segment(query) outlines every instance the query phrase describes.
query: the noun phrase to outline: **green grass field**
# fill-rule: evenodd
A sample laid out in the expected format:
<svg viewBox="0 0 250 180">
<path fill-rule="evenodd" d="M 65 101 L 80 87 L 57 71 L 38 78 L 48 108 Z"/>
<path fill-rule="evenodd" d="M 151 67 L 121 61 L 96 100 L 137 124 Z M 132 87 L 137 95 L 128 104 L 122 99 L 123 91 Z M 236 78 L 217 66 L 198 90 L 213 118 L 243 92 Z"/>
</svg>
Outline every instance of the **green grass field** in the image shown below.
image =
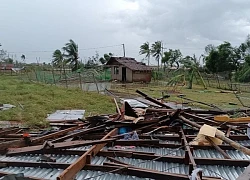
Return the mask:
<svg viewBox="0 0 250 180">
<path fill-rule="evenodd" d="M 86 109 L 86 116 L 91 115 L 114 113 L 115 111 L 115 106 L 112 98 L 93 92 L 82 92 L 79 88 L 73 89 L 74 88 L 67 89 L 63 87 L 52 86 L 40 83 L 27 82 L 17 79 L 17 77 L 5 76 L 0 76 L 0 104 L 12 104 L 16 106 L 16 108 L 4 111 L 0 111 L 0 120 L 7 120 L 20 121 L 25 123 L 31 127 L 47 127 L 48 123 L 45 119 L 49 113 L 52 113 L 57 110 L 70 109 Z M 234 109 L 242 107 L 239 102 L 232 93 L 219 93 L 220 90 L 213 88 L 209 88 L 205 90 L 200 86 L 193 85 L 195 86 L 191 90 L 184 87 L 177 89 L 180 92 L 175 94 L 169 94 L 172 96 L 166 101 L 173 101 L 181 103 L 181 99 L 176 96 L 179 94 L 185 94 L 187 98 L 215 105 L 223 109 Z M 155 98 L 160 98 L 162 94 L 162 91 L 167 91 L 172 89 L 164 86 L 152 86 L 144 87 L 140 86 L 132 86 L 125 88 L 121 87 L 114 90 L 123 93 L 135 94 L 136 88 Z M 207 108 L 209 107 L 195 103 L 191 103 L 196 107 Z M 229 105 L 230 102 L 239 104 L 237 105 Z M 244 96 L 249 97 L 250 94 L 245 93 Z M 249 99 L 246 103 L 250 104 Z"/>
<path fill-rule="evenodd" d="M 5 76 L 0 76 L 0 104 L 12 104 L 17 107 L 9 110 L 0 111 L 0 120 L 11 120 L 24 122 L 28 125 L 33 127 L 37 126 L 41 127 L 45 127 L 49 124 L 45 120 L 48 114 L 54 112 L 55 110 L 72 109 L 86 109 L 86 115 L 95 115 L 100 114 L 115 113 L 115 106 L 111 98 L 94 92 L 84 92 L 79 89 L 67 89 L 62 87 L 58 87 L 44 84 L 27 82 L 17 79 L 17 77 Z M 23 109 L 20 107 L 23 106 Z"/>
<path fill-rule="evenodd" d="M 234 109 L 241 108 L 243 107 L 237 99 L 233 93 L 220 93 L 220 89 L 213 88 L 209 88 L 205 90 L 202 86 L 197 85 L 193 85 L 193 89 L 187 89 L 186 87 L 178 88 L 176 93 L 170 93 L 170 98 L 165 100 L 168 101 L 172 101 L 180 103 L 182 103 L 182 100 L 178 97 L 176 97 L 180 94 L 185 94 L 187 98 L 198 101 L 216 105 L 217 106 L 222 109 L 228 110 L 229 109 Z M 159 98 L 162 96 L 162 92 L 166 91 L 165 92 L 165 94 L 169 94 L 167 92 L 172 89 L 172 88 L 161 86 L 138 87 L 136 87 L 130 86 L 129 88 L 117 88 L 114 90 L 123 93 L 137 95 L 136 90 L 138 89 L 147 94 L 155 98 Z M 210 108 L 207 106 L 196 103 L 190 103 L 189 105 L 202 108 Z M 250 97 L 250 93 L 243 93 L 242 96 Z M 246 105 L 250 105 L 250 100 L 248 100 L 244 102 Z M 238 104 L 236 105 L 230 105 L 229 102 L 234 103 Z M 184 100 L 184 102 L 189 102 L 185 100 Z"/>
</svg>

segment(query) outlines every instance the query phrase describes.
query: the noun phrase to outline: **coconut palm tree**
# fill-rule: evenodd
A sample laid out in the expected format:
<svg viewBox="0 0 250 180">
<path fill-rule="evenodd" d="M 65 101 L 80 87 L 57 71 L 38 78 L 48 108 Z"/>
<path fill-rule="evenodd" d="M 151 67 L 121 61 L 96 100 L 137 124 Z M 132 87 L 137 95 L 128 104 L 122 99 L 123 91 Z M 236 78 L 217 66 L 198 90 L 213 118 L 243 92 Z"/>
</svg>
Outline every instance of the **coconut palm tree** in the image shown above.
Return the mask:
<svg viewBox="0 0 250 180">
<path fill-rule="evenodd" d="M 66 59 L 65 58 L 65 63 L 70 63 L 72 66 L 72 71 L 76 71 L 79 67 L 79 63 L 78 58 L 79 58 L 78 53 L 78 46 L 71 38 L 68 43 L 65 44 L 65 47 L 61 48 L 66 52 L 64 55 Z"/>
<path fill-rule="evenodd" d="M 162 42 L 160 41 L 156 41 L 153 45 L 152 43 L 151 50 L 152 56 L 155 57 L 155 58 L 158 63 L 158 71 L 159 73 L 160 63 L 160 57 L 162 57 Z"/>
<path fill-rule="evenodd" d="M 64 67 L 64 61 L 62 52 L 58 49 L 56 50 L 55 50 L 52 57 L 53 57 L 52 61 L 52 65 L 57 67 L 60 68 L 60 77 L 62 74 L 62 70 Z"/>
<path fill-rule="evenodd" d="M 24 63 L 26 58 L 24 54 L 21 55 L 21 59 Z"/>
<path fill-rule="evenodd" d="M 62 52 L 58 49 L 54 51 L 53 55 L 52 64 L 57 67 L 60 68 L 62 68 L 63 64 L 63 56 Z"/>
<path fill-rule="evenodd" d="M 146 42 L 140 46 L 140 49 L 139 54 L 141 55 L 145 55 L 145 56 L 148 60 L 148 67 L 150 64 L 150 58 L 151 52 L 149 42 Z"/>
<path fill-rule="evenodd" d="M 196 73 L 197 74 L 199 79 L 200 79 L 205 89 L 206 89 L 206 85 L 202 76 L 199 71 L 199 67 L 200 65 L 195 55 L 192 56 L 194 57 L 188 56 L 187 56 L 181 61 L 185 69 L 186 68 L 188 71 L 189 82 L 188 89 L 192 89 L 193 79 L 193 78 L 196 77 Z"/>
</svg>

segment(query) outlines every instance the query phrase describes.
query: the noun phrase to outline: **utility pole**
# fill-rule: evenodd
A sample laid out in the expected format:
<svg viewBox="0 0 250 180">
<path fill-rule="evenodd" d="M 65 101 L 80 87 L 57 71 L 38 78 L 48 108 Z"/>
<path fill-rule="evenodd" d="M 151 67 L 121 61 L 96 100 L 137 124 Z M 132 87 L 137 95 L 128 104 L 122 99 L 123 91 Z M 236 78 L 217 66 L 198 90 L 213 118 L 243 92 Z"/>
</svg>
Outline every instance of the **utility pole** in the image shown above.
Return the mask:
<svg viewBox="0 0 250 180">
<path fill-rule="evenodd" d="M 126 57 L 125 52 L 125 46 L 126 45 L 122 44 L 123 48 L 124 57 Z"/>
<path fill-rule="evenodd" d="M 162 67 L 162 62 L 164 50 L 163 43 L 162 41 L 162 47 L 161 45 L 162 51 L 161 64 L 161 69 Z"/>
</svg>

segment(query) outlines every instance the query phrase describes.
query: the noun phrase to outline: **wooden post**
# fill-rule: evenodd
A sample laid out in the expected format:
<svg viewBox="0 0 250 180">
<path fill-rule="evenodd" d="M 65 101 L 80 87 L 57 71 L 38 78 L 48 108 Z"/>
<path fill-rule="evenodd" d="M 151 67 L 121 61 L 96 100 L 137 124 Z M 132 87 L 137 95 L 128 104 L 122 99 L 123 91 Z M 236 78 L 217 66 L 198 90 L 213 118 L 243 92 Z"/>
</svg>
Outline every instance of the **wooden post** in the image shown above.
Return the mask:
<svg viewBox="0 0 250 180">
<path fill-rule="evenodd" d="M 89 162 L 91 161 L 91 157 L 96 155 L 107 143 L 103 143 L 105 144 L 100 144 L 92 146 L 88 151 L 83 154 L 80 158 L 73 163 L 66 169 L 57 177 L 57 180 L 73 180 L 75 175 Z M 104 140 L 110 137 L 111 136 L 116 135 L 118 131 L 118 129 L 116 128 L 111 131 L 100 140 Z"/>
<path fill-rule="evenodd" d="M 81 77 L 81 73 L 79 71 L 78 75 L 79 73 L 79 82 L 80 88 L 82 91 L 82 84 Z"/>
<path fill-rule="evenodd" d="M 95 82 L 98 93 L 99 93 L 99 90 L 98 85 L 95 78 L 94 73 L 92 73 L 94 81 Z"/>
<path fill-rule="evenodd" d="M 66 88 L 68 88 L 67 78 L 66 73 L 65 66 L 63 64 L 63 67 L 65 79 Z"/>
<path fill-rule="evenodd" d="M 52 66 L 52 69 L 53 81 L 56 86 L 55 76 L 54 75 L 54 70 Z"/>
</svg>

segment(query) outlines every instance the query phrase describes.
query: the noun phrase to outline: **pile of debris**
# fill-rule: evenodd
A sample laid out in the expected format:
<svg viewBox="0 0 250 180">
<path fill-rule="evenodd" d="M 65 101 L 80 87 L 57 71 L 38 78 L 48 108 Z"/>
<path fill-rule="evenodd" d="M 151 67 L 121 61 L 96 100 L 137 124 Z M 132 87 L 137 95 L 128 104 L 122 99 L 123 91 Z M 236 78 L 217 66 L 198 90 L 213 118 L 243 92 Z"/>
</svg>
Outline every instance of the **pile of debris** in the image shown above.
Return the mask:
<svg viewBox="0 0 250 180">
<path fill-rule="evenodd" d="M 161 100 L 157 100 L 141 92 L 137 91 L 143 98 L 137 99 L 124 99 L 121 107 L 115 102 L 117 113 L 112 115 L 93 116 L 85 118 L 78 118 L 84 116 L 84 112 L 74 112 L 75 116 L 66 122 L 65 115 L 60 122 L 57 115 L 49 118 L 51 122 L 52 130 L 45 130 L 37 132 L 33 132 L 26 128 L 11 127 L 0 130 L 1 141 L 0 146 L 0 177 L 7 179 L 11 177 L 13 179 L 22 177 L 22 179 L 56 179 L 60 180 L 81 179 L 167 179 L 175 180 L 218 179 L 246 179 L 249 173 L 243 171 L 250 171 L 250 168 L 246 168 L 250 163 L 250 141 L 248 135 L 248 119 L 249 112 L 245 110 L 238 110 L 237 113 L 244 113 L 245 117 L 232 120 L 231 115 L 235 114 L 235 111 L 210 110 L 193 110 L 189 108 L 174 108 Z"/>
</svg>

